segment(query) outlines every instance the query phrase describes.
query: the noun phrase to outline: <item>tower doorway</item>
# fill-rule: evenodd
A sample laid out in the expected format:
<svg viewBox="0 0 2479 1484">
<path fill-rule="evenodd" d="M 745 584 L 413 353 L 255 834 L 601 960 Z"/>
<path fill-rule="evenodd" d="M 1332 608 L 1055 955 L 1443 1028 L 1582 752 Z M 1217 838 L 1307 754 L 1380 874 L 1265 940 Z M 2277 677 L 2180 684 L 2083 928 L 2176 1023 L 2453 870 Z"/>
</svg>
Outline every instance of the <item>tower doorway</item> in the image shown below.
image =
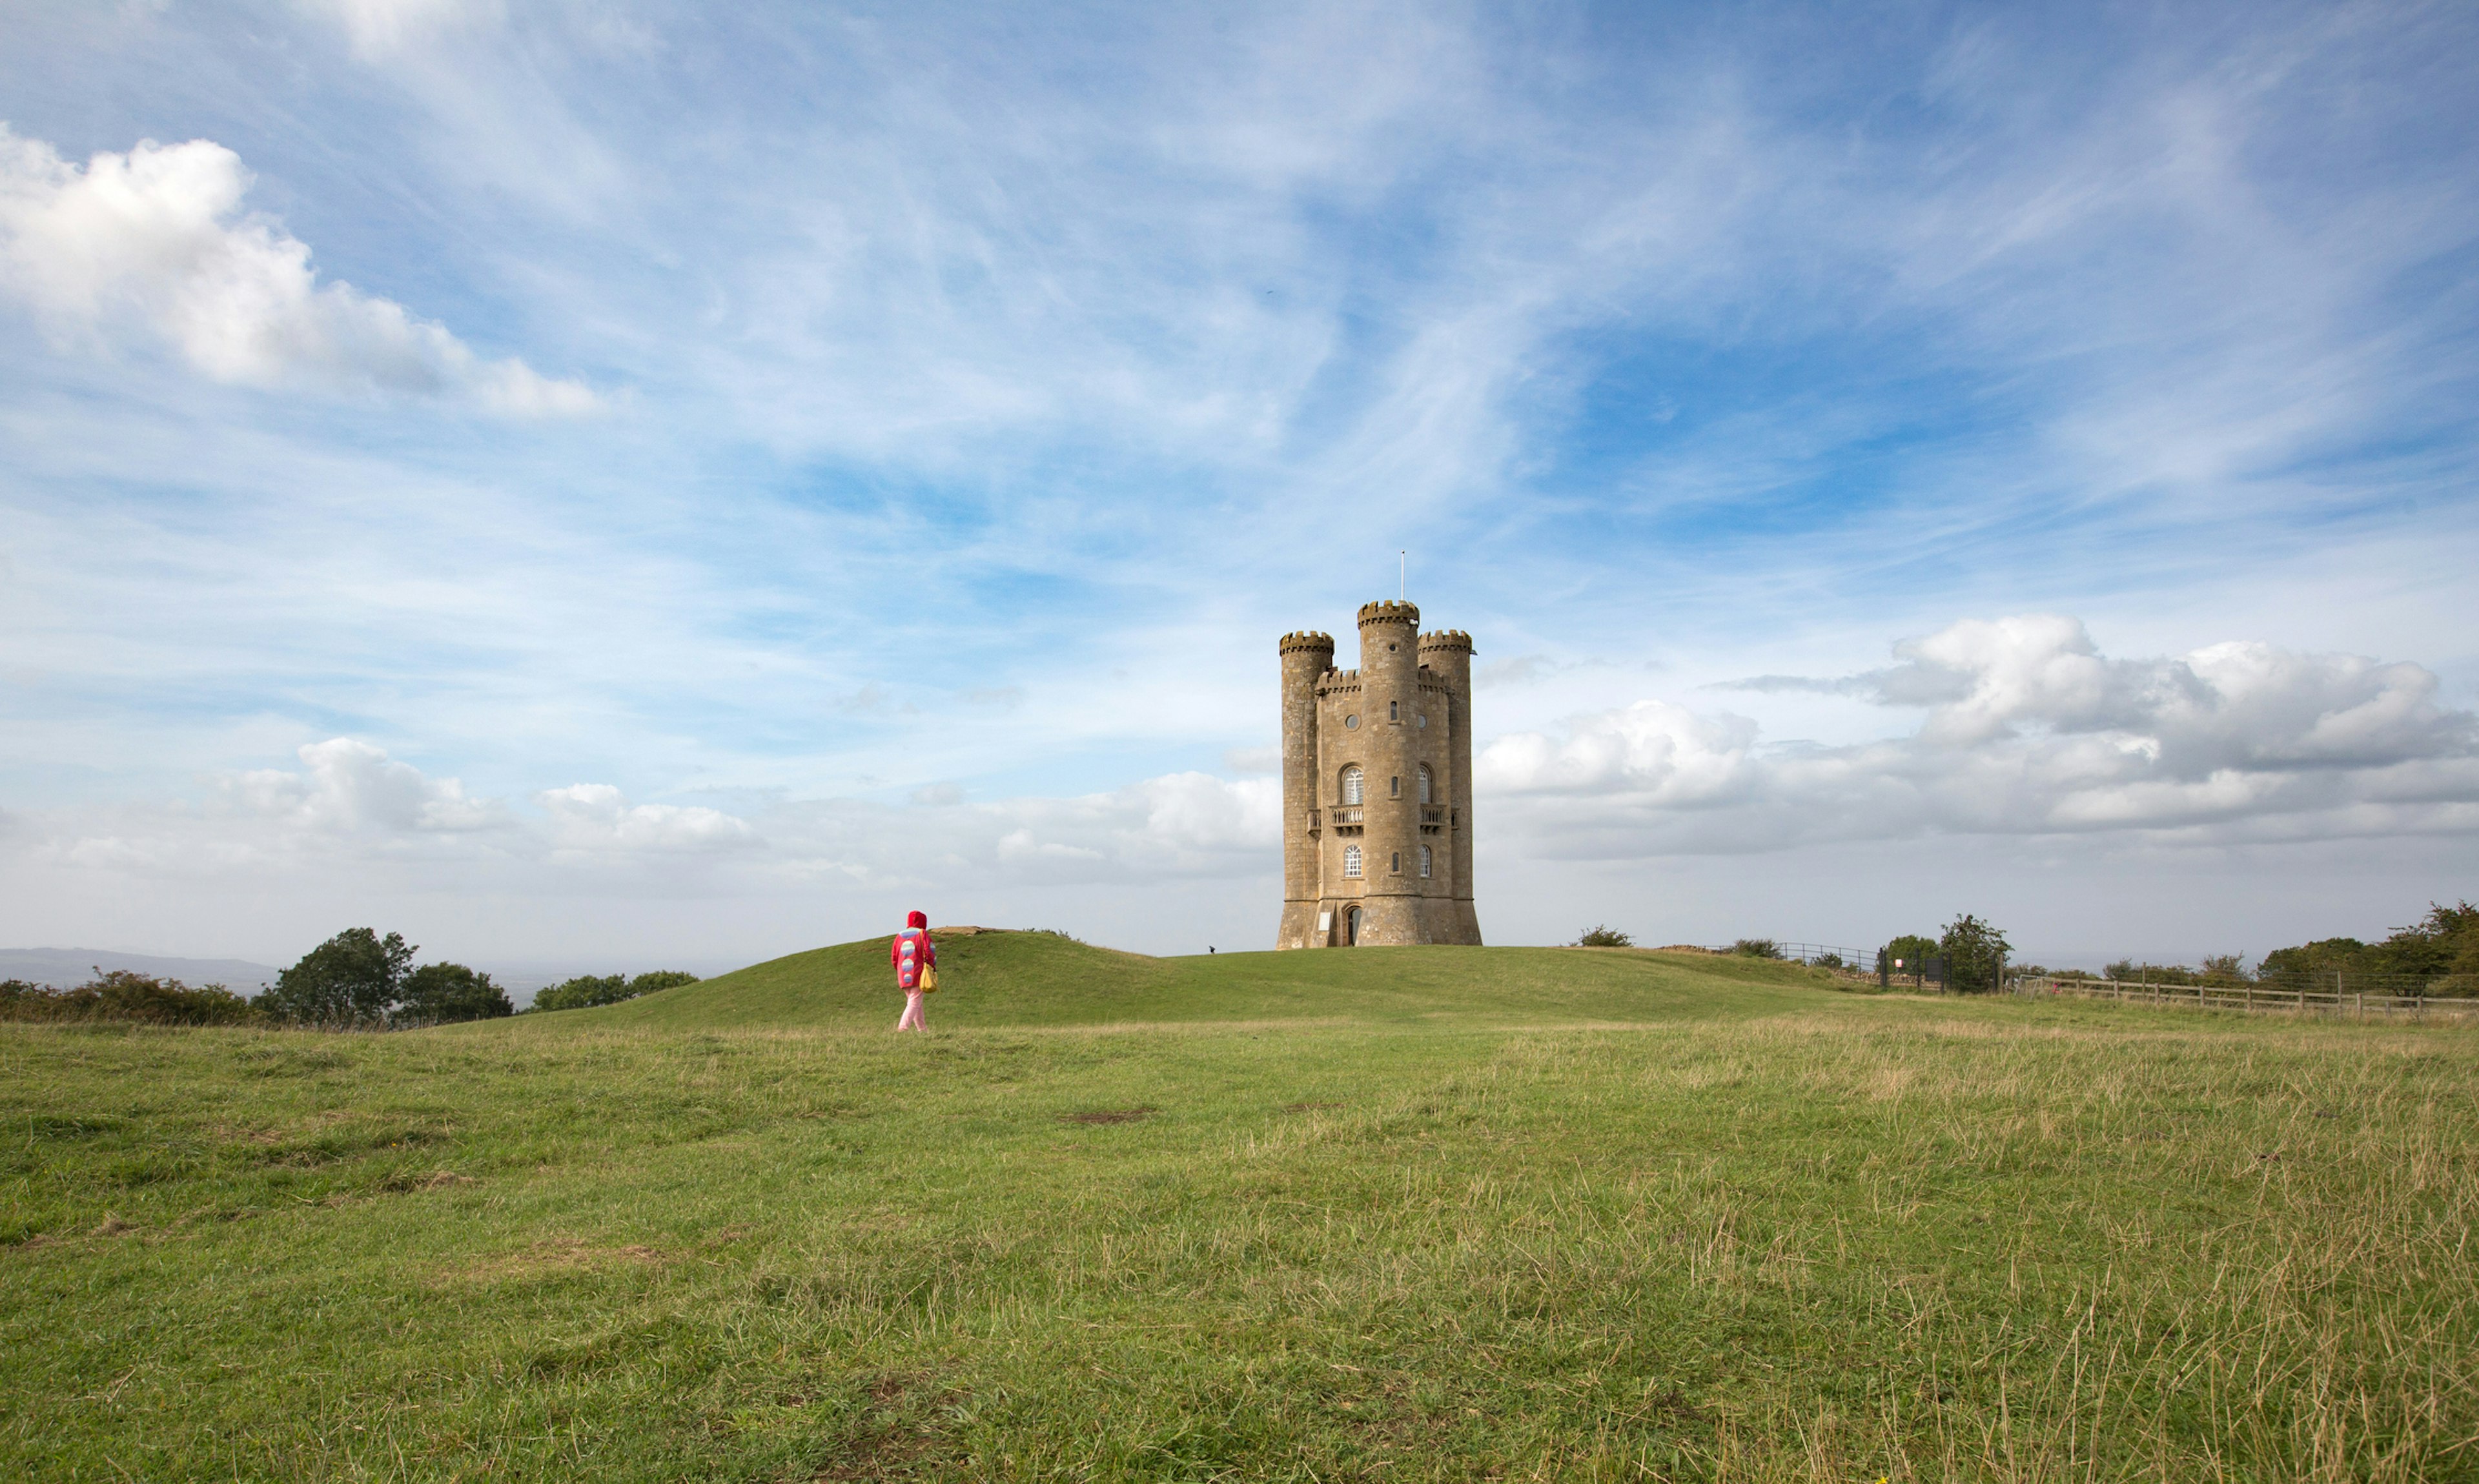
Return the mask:
<svg viewBox="0 0 2479 1484">
<path fill-rule="evenodd" d="M 1359 946 L 1363 917 L 1362 909 L 1355 907 L 1348 909 L 1345 916 L 1346 942 L 1348 946 Z"/>
</svg>

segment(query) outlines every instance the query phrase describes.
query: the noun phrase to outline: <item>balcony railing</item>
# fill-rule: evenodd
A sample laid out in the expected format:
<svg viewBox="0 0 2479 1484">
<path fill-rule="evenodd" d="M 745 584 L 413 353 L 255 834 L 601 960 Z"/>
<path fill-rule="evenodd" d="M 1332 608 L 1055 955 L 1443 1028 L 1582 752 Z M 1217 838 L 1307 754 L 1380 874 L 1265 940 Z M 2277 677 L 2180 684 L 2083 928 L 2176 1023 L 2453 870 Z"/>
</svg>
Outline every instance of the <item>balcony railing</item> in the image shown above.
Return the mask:
<svg viewBox="0 0 2479 1484">
<path fill-rule="evenodd" d="M 1326 811 L 1327 822 L 1336 825 L 1358 825 L 1364 823 L 1364 806 L 1346 806 L 1332 808 Z"/>
</svg>

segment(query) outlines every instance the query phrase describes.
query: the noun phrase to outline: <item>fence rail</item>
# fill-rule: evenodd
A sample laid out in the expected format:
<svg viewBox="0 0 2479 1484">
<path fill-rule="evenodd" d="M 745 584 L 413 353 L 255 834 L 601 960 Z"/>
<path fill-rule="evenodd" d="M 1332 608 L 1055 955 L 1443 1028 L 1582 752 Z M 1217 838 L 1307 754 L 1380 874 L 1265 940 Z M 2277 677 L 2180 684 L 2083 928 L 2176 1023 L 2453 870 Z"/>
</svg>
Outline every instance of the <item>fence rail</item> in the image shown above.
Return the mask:
<svg viewBox="0 0 2479 1484">
<path fill-rule="evenodd" d="M 2407 1016 L 2417 1019 L 2432 1014 L 2479 1017 L 2479 999 L 2455 998 L 2259 985 L 2161 985 L 2149 983 L 2045 978 L 2017 978 L 2008 981 L 2008 991 L 2024 997 L 2069 996 L 2160 1006 L 2259 1012 L 2312 1013 L 2357 1018 Z"/>
<path fill-rule="evenodd" d="M 1874 972 L 1877 950 L 1777 939 L 1750 939 L 1749 942 L 1770 942 L 1781 960 L 1813 964 L 1829 959 L 1851 969 Z M 1713 954 L 1729 955 L 1738 951 L 1738 943 L 1689 945 Z"/>
</svg>

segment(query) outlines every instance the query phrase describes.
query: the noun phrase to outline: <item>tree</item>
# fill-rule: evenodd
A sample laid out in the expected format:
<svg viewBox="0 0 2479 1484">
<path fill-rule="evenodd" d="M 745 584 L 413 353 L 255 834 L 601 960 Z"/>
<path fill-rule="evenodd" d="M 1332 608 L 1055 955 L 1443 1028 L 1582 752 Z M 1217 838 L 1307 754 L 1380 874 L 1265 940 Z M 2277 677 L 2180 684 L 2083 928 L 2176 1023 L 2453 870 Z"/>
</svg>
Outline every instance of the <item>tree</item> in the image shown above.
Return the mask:
<svg viewBox="0 0 2479 1484">
<path fill-rule="evenodd" d="M 530 1008 L 538 1011 L 580 1009 L 615 1003 L 629 998 L 626 976 L 616 974 L 605 976 L 578 976 L 537 991 Z"/>
<path fill-rule="evenodd" d="M 2379 969 L 2429 979 L 2456 973 L 2456 960 L 2479 947 L 2479 908 L 2465 900 L 2450 908 L 2431 902 L 2429 912 L 2418 922 L 2397 930 L 2371 951 Z"/>
<path fill-rule="evenodd" d="M 2002 988 L 2004 966 L 2011 946 L 2001 931 L 1970 914 L 1962 914 L 1946 926 L 1937 947 L 1946 961 L 1948 986 L 1956 993 L 1987 993 Z"/>
<path fill-rule="evenodd" d="M 629 979 L 622 975 L 579 976 L 538 991 L 530 1008 L 535 1011 L 556 1011 L 579 1009 L 617 1003 L 662 989 L 699 982 L 699 976 L 681 971 L 650 971 Z"/>
<path fill-rule="evenodd" d="M 393 932 L 382 938 L 371 928 L 354 928 L 338 934 L 279 974 L 276 985 L 251 1003 L 274 1017 L 295 1023 L 335 1026 L 379 1024 L 399 1002 L 415 948 Z"/>
<path fill-rule="evenodd" d="M 393 1015 L 398 1023 L 440 1024 L 513 1015 L 516 1011 L 506 993 L 493 983 L 488 974 L 455 962 L 437 962 L 417 967 L 405 978 L 402 1000 Z"/>
<path fill-rule="evenodd" d="M 1923 960 L 1938 952 L 1938 945 L 1934 939 L 1915 934 L 1905 934 L 1892 938 L 1878 954 L 1878 969 L 1880 975 L 1910 975 L 1916 980 L 1921 973 Z"/>
<path fill-rule="evenodd" d="M 2202 961 L 2201 978 L 2206 985 L 2217 986 L 2237 986 L 2250 983 L 2250 977 L 2245 969 L 2243 954 L 2206 956 Z"/>
<path fill-rule="evenodd" d="M 2264 956 L 2259 967 L 2259 978 L 2267 981 L 2307 977 L 2328 985 L 2336 970 L 2352 976 L 2372 973 L 2377 969 L 2374 954 L 2365 943 L 2352 937 L 2335 937 L 2272 951 Z"/>
<path fill-rule="evenodd" d="M 1575 946 L 1590 947 L 1611 947 L 1623 948 L 1632 946 L 1631 935 L 1623 932 L 1597 925 L 1581 934 Z"/>
</svg>

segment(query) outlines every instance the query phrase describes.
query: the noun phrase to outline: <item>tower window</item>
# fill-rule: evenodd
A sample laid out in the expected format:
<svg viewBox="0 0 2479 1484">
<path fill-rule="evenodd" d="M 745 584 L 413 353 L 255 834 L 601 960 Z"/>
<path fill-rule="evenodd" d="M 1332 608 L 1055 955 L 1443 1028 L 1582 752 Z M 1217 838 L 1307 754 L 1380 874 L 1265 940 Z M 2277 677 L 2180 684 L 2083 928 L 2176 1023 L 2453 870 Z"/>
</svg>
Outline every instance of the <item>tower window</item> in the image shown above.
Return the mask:
<svg viewBox="0 0 2479 1484">
<path fill-rule="evenodd" d="M 1433 855 L 1431 847 L 1425 844 L 1419 847 L 1419 876 L 1424 879 L 1431 878 L 1433 873 Z"/>
<path fill-rule="evenodd" d="M 1391 723 L 1399 721 L 1399 703 L 1394 701 L 1389 701 L 1389 719 Z"/>
<path fill-rule="evenodd" d="M 1390 778 L 1390 797 L 1397 799 L 1401 798 L 1400 780 L 1399 776 Z"/>
<path fill-rule="evenodd" d="M 1392 874 L 1401 874 L 1401 856 L 1399 852 L 1392 853 L 1390 870 Z"/>
<path fill-rule="evenodd" d="M 1357 806 L 1363 804 L 1365 787 L 1363 771 L 1358 765 L 1352 765 L 1344 769 L 1342 778 L 1342 803 L 1347 806 Z"/>
<path fill-rule="evenodd" d="M 1433 780 L 1431 771 L 1427 765 L 1420 765 L 1418 774 L 1418 796 L 1419 804 L 1426 805 L 1433 803 Z"/>
<path fill-rule="evenodd" d="M 1355 714 L 1348 714 L 1344 719 L 1344 724 L 1347 729 L 1356 729 L 1359 724 L 1359 717 Z"/>
<path fill-rule="evenodd" d="M 1343 860 L 1343 873 L 1346 878 L 1357 879 L 1363 876 L 1363 857 L 1362 847 L 1357 844 L 1346 845 Z"/>
</svg>

